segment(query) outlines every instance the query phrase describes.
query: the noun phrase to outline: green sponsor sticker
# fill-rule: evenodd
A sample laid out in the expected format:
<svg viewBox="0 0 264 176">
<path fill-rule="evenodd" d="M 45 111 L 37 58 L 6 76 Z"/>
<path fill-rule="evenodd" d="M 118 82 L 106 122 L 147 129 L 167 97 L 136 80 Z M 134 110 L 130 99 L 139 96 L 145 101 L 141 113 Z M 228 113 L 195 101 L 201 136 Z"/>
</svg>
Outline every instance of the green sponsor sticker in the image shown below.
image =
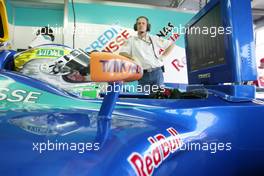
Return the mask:
<svg viewBox="0 0 264 176">
<path fill-rule="evenodd" d="M 37 52 L 37 56 L 43 56 L 56 57 L 60 57 L 64 55 L 64 50 L 56 49 L 39 49 Z"/>
</svg>

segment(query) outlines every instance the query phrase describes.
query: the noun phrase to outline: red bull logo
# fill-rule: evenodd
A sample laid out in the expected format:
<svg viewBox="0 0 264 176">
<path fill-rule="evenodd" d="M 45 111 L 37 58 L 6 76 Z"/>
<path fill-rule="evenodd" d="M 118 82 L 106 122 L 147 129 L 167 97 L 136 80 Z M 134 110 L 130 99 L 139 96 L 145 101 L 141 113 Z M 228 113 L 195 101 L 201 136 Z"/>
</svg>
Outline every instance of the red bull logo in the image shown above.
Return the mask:
<svg viewBox="0 0 264 176">
<path fill-rule="evenodd" d="M 169 137 L 166 137 L 162 134 L 158 134 L 153 137 L 152 136 L 148 138 L 150 145 L 147 152 L 145 152 L 143 156 L 140 153 L 134 152 L 127 159 L 130 164 L 138 176 L 149 176 L 153 174 L 155 168 L 159 168 L 157 167 L 167 158 L 181 147 L 183 143 L 181 139 L 180 138 L 179 133 L 173 128 L 171 127 L 167 129 L 167 130 L 170 135 Z"/>
</svg>

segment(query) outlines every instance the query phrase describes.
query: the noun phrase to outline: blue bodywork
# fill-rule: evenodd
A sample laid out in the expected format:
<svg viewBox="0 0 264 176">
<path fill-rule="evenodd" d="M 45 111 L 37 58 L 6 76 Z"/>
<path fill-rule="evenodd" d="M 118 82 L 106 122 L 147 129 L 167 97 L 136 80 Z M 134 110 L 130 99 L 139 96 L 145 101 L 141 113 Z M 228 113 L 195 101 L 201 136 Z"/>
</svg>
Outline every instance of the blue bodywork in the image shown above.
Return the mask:
<svg viewBox="0 0 264 176">
<path fill-rule="evenodd" d="M 11 51 L 2 51 L 0 55 L 0 155 L 0 175 L 51 176 L 59 175 L 63 176 L 72 175 L 84 176 L 93 175 L 118 175 L 122 176 L 133 175 L 156 175 L 160 176 L 191 175 L 203 176 L 208 175 L 230 176 L 239 175 L 264 175 L 263 163 L 264 153 L 264 144 L 262 134 L 264 122 L 264 100 L 254 98 L 255 87 L 239 85 L 230 85 L 226 88 L 221 85 L 191 86 L 189 90 L 198 89 L 204 96 L 200 98 L 195 97 L 188 99 L 154 99 L 134 98 L 118 98 L 119 93 L 111 92 L 102 99 L 82 99 L 63 91 L 48 84 L 12 71 L 12 59 L 15 52 Z M 248 5 L 248 1 L 230 0 L 231 6 L 240 3 L 239 8 Z M 201 13 L 214 5 L 216 1 L 212 0 Z M 243 76 L 239 77 L 243 80 L 248 78 Z M 255 71 L 251 70 L 253 76 Z"/>
<path fill-rule="evenodd" d="M 154 171 L 154 175 L 260 175 L 264 173 L 263 169 L 264 145 L 260 134 L 263 128 L 264 101 L 258 100 L 253 100 L 245 102 L 230 102 L 223 99 L 216 94 L 208 92 L 208 97 L 204 99 L 155 100 L 149 99 L 119 99 L 111 119 L 98 116 L 99 109 L 92 110 L 74 107 L 70 109 L 47 109 L 31 109 L 3 111 L 0 115 L 1 119 L 0 128 L 1 164 L 0 173 L 6 175 L 137 175 L 127 159 L 134 151 L 143 155 L 152 147 L 147 139 L 160 133 L 168 137 L 169 133 L 165 130 L 173 126 L 180 135 L 182 141 L 186 146 L 172 154 Z M 98 144 L 100 150 L 75 150 L 71 151 L 63 150 L 47 150 L 33 149 L 37 142 L 43 146 L 49 143 L 66 143 L 85 143 Z M 202 150 L 197 148 L 192 150 L 186 145 L 208 143 L 212 147 Z M 7 75 L 1 71 L 0 77 Z M 9 79 L 16 76 L 8 75 Z M 216 149 L 216 145 L 222 145 Z"/>
</svg>

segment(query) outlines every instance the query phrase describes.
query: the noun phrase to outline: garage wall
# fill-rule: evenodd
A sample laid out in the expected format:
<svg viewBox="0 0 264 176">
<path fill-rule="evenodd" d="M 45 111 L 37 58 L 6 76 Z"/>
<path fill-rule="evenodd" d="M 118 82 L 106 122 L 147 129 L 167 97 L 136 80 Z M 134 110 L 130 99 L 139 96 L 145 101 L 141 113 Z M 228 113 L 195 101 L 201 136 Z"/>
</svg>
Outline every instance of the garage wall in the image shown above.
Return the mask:
<svg viewBox="0 0 264 176">
<path fill-rule="evenodd" d="M 147 7 L 143 6 L 142 8 L 130 6 L 125 4 L 121 5 L 117 5 L 117 3 L 111 3 L 115 5 L 110 5 L 110 3 L 95 3 L 91 2 L 89 3 L 75 3 L 75 10 L 76 14 L 77 24 L 92 24 L 114 26 L 119 26 L 125 28 L 131 29 L 133 32 L 133 27 L 135 20 L 138 16 L 147 16 L 149 19 L 152 26 L 151 27 L 152 29 L 150 33 L 155 35 L 156 34 L 165 27 L 167 27 L 167 25 L 170 21 L 174 26 L 183 26 L 192 18 L 194 14 L 186 12 L 173 10 L 163 9 L 151 7 Z M 70 23 L 72 27 L 73 17 L 72 5 L 69 1 L 68 12 L 68 19 Z M 176 42 L 177 46 L 184 47 L 184 38 L 180 37 Z M 91 37 L 93 35 L 88 33 Z M 167 38 L 170 36 L 166 36 Z"/>
<path fill-rule="evenodd" d="M 13 17 L 12 19 L 13 15 L 13 8 L 11 4 L 10 5 L 10 1 L 6 0 L 8 1 L 5 1 L 6 8 L 8 17 L 9 24 L 10 22 L 12 25 L 13 21 Z"/>
<path fill-rule="evenodd" d="M 8 15 L 10 34 L 10 41 L 12 45 L 13 49 L 25 49 L 27 48 L 29 43 L 34 39 L 37 30 L 41 27 L 45 26 L 49 26 L 56 29 L 62 29 L 63 27 L 63 20 L 64 10 L 62 9 L 58 9 L 41 8 L 36 6 L 30 7 L 22 7 L 11 4 L 8 0 L 6 3 Z M 62 45 L 62 34 L 60 33 L 55 33 L 55 42 L 57 43 L 61 43 Z"/>
</svg>

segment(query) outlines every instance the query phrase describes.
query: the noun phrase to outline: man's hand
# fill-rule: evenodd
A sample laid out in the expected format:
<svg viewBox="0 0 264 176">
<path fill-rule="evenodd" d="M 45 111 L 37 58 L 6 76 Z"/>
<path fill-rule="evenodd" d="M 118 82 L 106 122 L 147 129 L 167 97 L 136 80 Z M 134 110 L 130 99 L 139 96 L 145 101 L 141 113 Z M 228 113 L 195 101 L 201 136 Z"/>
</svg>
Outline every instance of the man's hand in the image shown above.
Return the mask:
<svg viewBox="0 0 264 176">
<path fill-rule="evenodd" d="M 133 57 L 127 53 L 125 52 L 120 52 L 119 55 L 126 57 L 131 60 L 133 61 L 142 67 L 142 65 L 140 61 L 137 57 Z"/>
</svg>

